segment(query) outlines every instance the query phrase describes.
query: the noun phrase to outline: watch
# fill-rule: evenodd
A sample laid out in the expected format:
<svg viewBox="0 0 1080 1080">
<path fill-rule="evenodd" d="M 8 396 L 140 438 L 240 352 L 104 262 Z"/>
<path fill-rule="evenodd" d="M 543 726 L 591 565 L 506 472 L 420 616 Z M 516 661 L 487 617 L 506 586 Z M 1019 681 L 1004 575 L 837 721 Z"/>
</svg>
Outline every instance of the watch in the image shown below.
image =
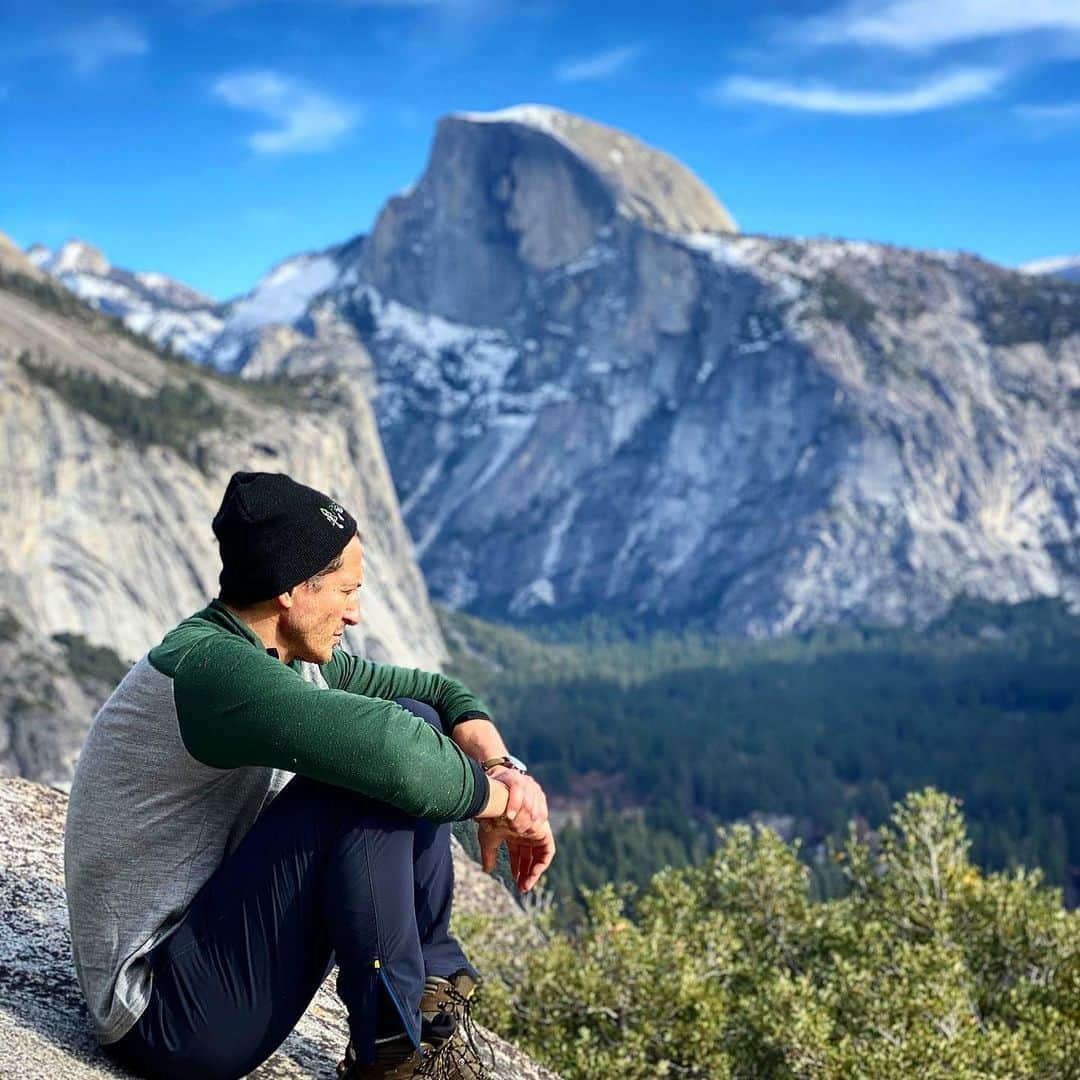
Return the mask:
<svg viewBox="0 0 1080 1080">
<path fill-rule="evenodd" d="M 503 755 L 490 758 L 485 760 L 481 763 L 482 767 L 485 771 L 497 766 L 514 769 L 524 774 L 528 772 L 527 766 L 518 758 L 512 755 Z"/>
</svg>

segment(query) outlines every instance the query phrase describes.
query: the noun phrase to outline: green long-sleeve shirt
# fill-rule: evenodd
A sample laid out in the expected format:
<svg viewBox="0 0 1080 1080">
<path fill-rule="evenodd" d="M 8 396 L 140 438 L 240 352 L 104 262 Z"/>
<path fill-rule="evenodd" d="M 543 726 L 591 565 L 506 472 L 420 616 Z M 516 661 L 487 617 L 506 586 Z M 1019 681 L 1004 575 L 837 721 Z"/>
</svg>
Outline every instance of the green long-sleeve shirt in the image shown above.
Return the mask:
<svg viewBox="0 0 1080 1080">
<path fill-rule="evenodd" d="M 464 719 L 487 716 L 482 704 L 455 681 L 441 675 L 373 663 L 336 650 L 327 665 L 283 664 L 266 650 L 251 629 L 216 600 L 205 609 L 181 623 L 131 669 L 94 719 L 74 775 L 65 834 L 65 871 L 76 970 L 102 1042 L 118 1041 L 134 1024 L 148 1003 L 150 981 L 145 955 L 177 926 L 193 897 L 293 772 L 355 790 L 417 815 L 444 822 L 476 816 L 487 800 L 489 787 L 484 771 L 446 736 L 388 699 L 410 696 L 434 706 L 447 729 Z"/>
<path fill-rule="evenodd" d="M 464 719 L 486 715 L 480 703 L 456 681 L 435 673 L 372 663 L 336 649 L 330 662 L 318 669 L 321 677 L 303 678 L 306 664 L 298 660 L 288 667 L 266 652 L 254 632 L 217 600 L 208 608 L 180 624 L 148 656 L 151 666 L 172 679 L 180 735 L 189 753 L 202 763 L 220 768 L 260 765 L 286 770 L 359 791 L 418 816 L 444 821 L 474 816 L 486 800 L 488 788 L 484 771 L 434 728 L 392 702 L 394 698 L 411 697 L 433 706 L 449 727 Z"/>
</svg>

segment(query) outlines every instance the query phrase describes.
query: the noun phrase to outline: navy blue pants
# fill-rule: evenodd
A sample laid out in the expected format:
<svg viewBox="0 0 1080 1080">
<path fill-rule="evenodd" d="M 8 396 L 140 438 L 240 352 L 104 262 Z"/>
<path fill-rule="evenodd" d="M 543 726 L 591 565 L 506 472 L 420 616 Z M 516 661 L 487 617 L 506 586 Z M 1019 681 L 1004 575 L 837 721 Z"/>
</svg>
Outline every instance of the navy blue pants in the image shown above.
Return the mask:
<svg viewBox="0 0 1080 1080">
<path fill-rule="evenodd" d="M 475 974 L 449 930 L 453 884 L 449 824 L 438 825 L 347 790 L 297 776 L 284 788 L 194 898 L 180 927 L 150 954 L 153 980 L 150 1004 L 131 1032 L 107 1049 L 123 1063 L 148 1077 L 193 1077 L 214 1080 L 244 1076 L 272 1054 L 292 1030 L 337 960 L 337 991 L 348 1011 L 351 1036 L 361 1062 L 373 1059 L 375 1036 L 405 1029 L 419 1040 L 419 1005 L 426 975 L 450 976 L 463 968 Z M 439 717 L 429 706 L 405 698 L 398 703 L 438 727 Z"/>
</svg>

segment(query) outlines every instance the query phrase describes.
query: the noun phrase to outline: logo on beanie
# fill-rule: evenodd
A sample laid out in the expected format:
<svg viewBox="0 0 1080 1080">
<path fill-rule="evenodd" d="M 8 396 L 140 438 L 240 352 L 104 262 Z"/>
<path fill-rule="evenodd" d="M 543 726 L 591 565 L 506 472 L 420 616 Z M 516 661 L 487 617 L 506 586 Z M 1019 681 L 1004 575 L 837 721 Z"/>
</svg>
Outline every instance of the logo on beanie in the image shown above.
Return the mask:
<svg viewBox="0 0 1080 1080">
<path fill-rule="evenodd" d="M 345 510 L 338 504 L 332 501 L 328 507 L 320 507 L 320 512 L 331 524 L 340 529 L 344 529 Z"/>
</svg>

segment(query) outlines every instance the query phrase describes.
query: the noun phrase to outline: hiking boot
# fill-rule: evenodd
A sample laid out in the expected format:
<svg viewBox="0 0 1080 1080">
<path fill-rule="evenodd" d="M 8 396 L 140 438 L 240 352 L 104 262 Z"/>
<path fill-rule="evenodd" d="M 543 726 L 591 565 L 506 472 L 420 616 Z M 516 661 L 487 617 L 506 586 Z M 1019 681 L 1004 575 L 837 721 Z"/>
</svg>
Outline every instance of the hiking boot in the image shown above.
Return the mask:
<svg viewBox="0 0 1080 1080">
<path fill-rule="evenodd" d="M 358 1062 L 353 1044 L 350 1039 L 343 1059 L 337 1066 L 338 1080 L 407 1080 L 414 1077 L 427 1077 L 433 1080 L 451 1080 L 454 1074 L 448 1070 L 445 1053 L 456 1030 L 456 1020 L 446 1012 L 438 1012 L 422 1019 L 420 1051 L 416 1050 L 407 1032 L 376 1041 L 376 1061 L 363 1066 Z"/>
<path fill-rule="evenodd" d="M 464 969 L 447 978 L 438 976 L 427 976 L 420 1006 L 422 1016 L 426 1018 L 442 1013 L 450 1014 L 456 1022 L 456 1027 L 449 1043 L 444 1052 L 448 1080 L 482 1080 L 489 1075 L 488 1069 L 494 1070 L 494 1056 L 488 1041 L 476 1028 L 471 1012 L 477 981 Z"/>
</svg>

